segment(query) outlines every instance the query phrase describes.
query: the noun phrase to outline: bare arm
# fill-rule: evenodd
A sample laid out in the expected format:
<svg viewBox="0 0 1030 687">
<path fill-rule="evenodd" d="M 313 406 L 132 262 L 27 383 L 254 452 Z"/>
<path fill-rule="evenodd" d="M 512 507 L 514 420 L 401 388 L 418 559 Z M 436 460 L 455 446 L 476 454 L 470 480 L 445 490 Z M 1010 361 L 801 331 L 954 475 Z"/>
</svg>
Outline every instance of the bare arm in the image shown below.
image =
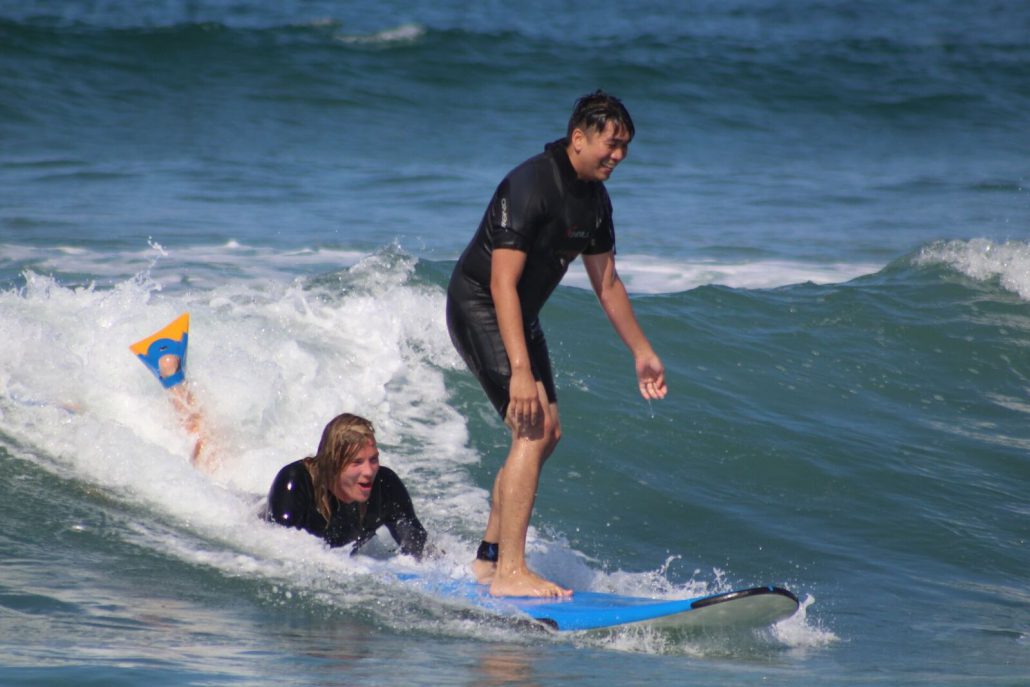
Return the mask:
<svg viewBox="0 0 1030 687">
<path fill-rule="evenodd" d="M 583 261 L 592 286 L 605 313 L 620 337 L 633 355 L 641 395 L 647 399 L 660 399 L 665 397 L 667 391 L 663 364 L 649 343 L 634 314 L 626 289 L 615 268 L 614 253 L 610 251 L 602 254 L 583 255 Z"/>
<path fill-rule="evenodd" d="M 512 371 L 508 412 L 508 417 L 518 425 L 535 425 L 542 412 L 538 394 L 530 363 L 522 316 L 521 303 L 517 290 L 517 285 L 525 267 L 527 254 L 519 250 L 496 248 L 492 253 L 490 289 L 497 315 L 500 332 Z"/>
</svg>

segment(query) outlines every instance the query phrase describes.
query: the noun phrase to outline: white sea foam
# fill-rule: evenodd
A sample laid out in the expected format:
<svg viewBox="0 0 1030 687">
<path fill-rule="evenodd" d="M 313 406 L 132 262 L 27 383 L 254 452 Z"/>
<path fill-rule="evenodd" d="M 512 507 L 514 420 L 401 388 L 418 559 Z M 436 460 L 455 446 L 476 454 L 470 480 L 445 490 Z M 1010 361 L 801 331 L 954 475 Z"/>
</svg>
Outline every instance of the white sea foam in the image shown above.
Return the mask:
<svg viewBox="0 0 1030 687">
<path fill-rule="evenodd" d="M 1017 294 L 1024 300 L 1030 300 L 1030 241 L 1009 241 L 1001 243 L 982 238 L 980 239 L 939 242 L 924 247 L 915 258 L 916 265 L 945 264 L 975 280 L 982 281 L 998 280 L 1002 287 Z"/>
<path fill-rule="evenodd" d="M 151 239 L 146 248 L 115 253 L 70 246 L 40 247 L 11 244 L 0 245 L 0 270 L 8 271 L 22 267 L 43 274 L 90 275 L 95 282 L 116 283 L 130 279 L 135 274 L 146 273 L 151 283 L 163 289 L 191 288 L 217 290 L 224 287 L 230 278 L 235 281 L 291 281 L 297 277 L 331 273 L 355 265 L 369 254 L 362 252 L 321 247 L 286 250 L 246 245 L 233 240 L 220 245 L 199 245 L 168 248 Z M 769 259 L 753 261 L 675 258 L 635 254 L 619 255 L 617 261 L 619 274 L 631 292 L 649 294 L 682 292 L 700 286 L 714 284 L 738 288 L 770 288 L 807 282 L 819 284 L 844 282 L 879 270 L 883 266 L 870 263 L 817 263 Z M 589 281 L 580 261 L 575 261 L 564 281 L 564 285 L 588 289 Z"/>
<path fill-rule="evenodd" d="M 800 604 L 797 612 L 791 617 L 776 624 L 769 630 L 774 637 L 786 645 L 796 650 L 801 650 L 821 647 L 839 641 L 838 636 L 831 630 L 814 623 L 807 617 L 809 608 L 813 606 L 815 602 L 814 596 L 808 595 Z"/>
<path fill-rule="evenodd" d="M 396 27 L 369 34 L 343 34 L 336 36 L 336 40 L 346 43 L 364 45 L 378 45 L 383 46 L 400 43 L 408 43 L 416 41 L 426 34 L 426 30 L 423 26 L 416 24 L 404 24 Z"/>
<path fill-rule="evenodd" d="M 52 277 L 26 271 L 21 287 L 0 292 L 0 417 L 11 451 L 63 476 L 90 484 L 153 514 L 125 528 L 124 538 L 196 565 L 258 580 L 332 604 L 360 604 L 369 593 L 368 582 L 415 563 L 396 558 L 387 563 L 327 550 L 313 537 L 258 521 L 259 502 L 281 465 L 313 452 L 325 422 L 345 409 L 367 415 L 376 425 L 384 462 L 404 477 L 441 558 L 422 564 L 421 571 L 446 576 L 463 575 L 488 511 L 488 492 L 474 482 L 467 467 L 480 459 L 469 446 L 465 419 L 450 405 L 443 371 L 462 368 L 445 329 L 443 287 L 412 281 L 416 259 L 387 250 L 367 257 L 331 253 L 352 267 L 313 279 L 224 279 L 212 288 L 166 288 L 146 270 L 109 288 L 64 285 Z M 158 329 L 184 311 L 191 312 L 189 378 L 204 414 L 217 466 L 209 476 L 188 463 L 192 445 L 165 393 L 128 350 L 128 344 Z M 654 572 L 601 572 L 562 538 L 530 529 L 528 552 L 533 567 L 565 584 L 621 593 L 681 597 L 719 591 L 701 580 L 676 585 L 667 580 L 668 564 Z M 261 269 L 276 274 L 276 260 L 309 260 L 320 268 L 329 254 L 317 251 L 280 256 L 233 245 L 210 249 L 223 264 L 239 251 L 253 251 L 237 267 L 269 260 Z M 168 280 L 187 260 L 212 258 L 188 251 L 186 256 L 155 244 L 136 258 Z M 395 591 L 392 596 L 419 609 L 416 614 L 385 611 L 385 621 L 412 627 L 442 602 L 429 602 L 411 590 Z M 104 265 L 86 250 L 61 257 L 98 272 Z M 455 620 L 449 631 L 461 634 L 464 620 Z M 383 536 L 382 552 L 390 551 L 393 542 Z M 382 609 L 382 593 L 369 607 Z"/>
<path fill-rule="evenodd" d="M 449 403 L 442 370 L 460 367 L 443 322 L 443 288 L 409 283 L 415 259 L 390 253 L 367 256 L 333 279 L 320 276 L 317 284 L 300 281 L 230 281 L 210 290 L 165 290 L 145 272 L 106 290 L 90 286 L 67 287 L 51 277 L 26 271 L 22 287 L 0 292 L 0 319 L 7 336 L 0 338 L 0 417 L 13 448 L 56 473 L 100 486 L 152 511 L 155 516 L 220 544 L 201 547 L 173 527 L 171 534 L 145 524 L 135 535 L 159 548 L 174 547 L 182 558 L 242 574 L 256 568 L 262 576 L 294 578 L 282 572 L 313 558 L 319 571 L 313 577 L 335 576 L 339 569 L 362 572 L 365 559 L 324 553 L 317 539 L 256 522 L 256 506 L 280 466 L 315 451 L 323 425 L 345 409 L 366 415 L 375 423 L 385 464 L 404 477 L 436 547 L 448 553 L 433 565 L 447 573 L 466 565 L 487 516 L 487 491 L 475 484 L 465 466 L 480 459 L 468 446 L 465 419 Z M 193 468 L 188 459 L 194 441 L 181 427 L 166 394 L 128 350 L 128 345 L 164 325 L 184 310 L 192 313 L 188 369 L 194 394 L 202 408 L 218 464 L 211 477 Z M 576 560 L 578 555 L 532 531 L 528 550 L 544 570 L 561 571 L 563 559 Z"/>
<path fill-rule="evenodd" d="M 286 250 L 244 245 L 234 240 L 218 245 L 194 245 L 169 248 L 151 239 L 145 247 L 135 250 L 110 251 L 64 245 L 42 247 L 16 244 L 0 244 L 0 270 L 6 271 L 27 269 L 39 274 L 88 275 L 93 282 L 108 285 L 130 280 L 136 275 L 146 274 L 149 284 L 159 289 L 183 286 L 213 290 L 225 285 L 231 278 L 246 281 L 292 281 L 296 276 L 332 272 L 355 264 L 368 254 L 363 252 L 324 248 L 303 248 Z"/>
<path fill-rule="evenodd" d="M 808 282 L 819 284 L 844 282 L 879 270 L 883 266 L 869 263 L 811 263 L 780 260 L 761 260 L 752 262 L 678 259 L 639 255 L 620 255 L 617 259 L 618 271 L 628 290 L 635 293 L 650 294 L 680 292 L 706 285 L 721 285 L 736 288 L 770 288 Z M 589 281 L 580 261 L 576 262 L 563 283 L 589 289 Z"/>
</svg>

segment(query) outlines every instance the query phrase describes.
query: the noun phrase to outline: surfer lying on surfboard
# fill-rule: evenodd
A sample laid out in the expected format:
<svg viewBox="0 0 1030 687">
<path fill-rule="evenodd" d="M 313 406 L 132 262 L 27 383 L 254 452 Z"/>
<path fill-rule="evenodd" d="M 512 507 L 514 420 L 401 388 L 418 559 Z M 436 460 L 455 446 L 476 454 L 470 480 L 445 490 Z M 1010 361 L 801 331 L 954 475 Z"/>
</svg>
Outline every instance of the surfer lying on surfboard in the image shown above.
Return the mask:
<svg viewBox="0 0 1030 687">
<path fill-rule="evenodd" d="M 354 543 L 354 551 L 373 538 L 378 529 L 384 524 L 405 554 L 422 557 L 428 535 L 416 515 L 408 492 L 397 474 L 380 464 L 373 426 L 368 420 L 351 414 L 341 414 L 326 425 L 316 454 L 289 464 L 281 469 L 272 484 L 264 517 L 279 524 L 304 530 L 324 539 L 332 548 Z M 168 390 L 183 426 L 196 441 L 191 456 L 192 465 L 209 473 L 213 472 L 216 464 L 200 408 L 186 380 L 185 365 L 188 340 L 189 314 L 185 313 L 159 331 L 129 347 Z"/>
<path fill-rule="evenodd" d="M 420 558 L 425 548 L 427 533 L 417 517 L 410 497 L 402 481 L 393 471 L 379 463 L 379 453 L 372 424 L 362 417 L 344 413 L 335 418 L 325 426 L 316 454 L 289 464 L 282 468 L 274 480 L 269 493 L 266 518 L 280 524 L 301 529 L 323 538 L 331 548 L 353 543 L 355 552 L 375 535 L 377 529 L 385 525 L 404 553 Z"/>
</svg>

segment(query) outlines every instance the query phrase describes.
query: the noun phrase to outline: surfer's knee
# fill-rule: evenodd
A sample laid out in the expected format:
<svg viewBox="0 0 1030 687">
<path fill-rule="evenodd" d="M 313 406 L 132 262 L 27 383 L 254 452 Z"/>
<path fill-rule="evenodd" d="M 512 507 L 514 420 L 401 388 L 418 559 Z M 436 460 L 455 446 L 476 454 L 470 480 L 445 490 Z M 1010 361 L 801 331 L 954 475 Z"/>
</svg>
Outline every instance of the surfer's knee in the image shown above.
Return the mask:
<svg viewBox="0 0 1030 687">
<path fill-rule="evenodd" d="M 562 434 L 562 428 L 560 422 L 555 414 L 548 413 L 545 419 L 543 431 L 547 447 L 545 454 L 545 459 L 554 449 L 560 441 Z"/>
</svg>

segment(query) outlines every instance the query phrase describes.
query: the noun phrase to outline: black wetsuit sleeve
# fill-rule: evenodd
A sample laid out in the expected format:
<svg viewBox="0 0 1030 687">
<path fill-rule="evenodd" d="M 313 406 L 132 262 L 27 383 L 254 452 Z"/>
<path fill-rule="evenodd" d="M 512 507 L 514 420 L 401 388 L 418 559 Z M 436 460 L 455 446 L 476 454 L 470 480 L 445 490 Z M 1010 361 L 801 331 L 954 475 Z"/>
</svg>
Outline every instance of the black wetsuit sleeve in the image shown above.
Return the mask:
<svg viewBox="0 0 1030 687">
<path fill-rule="evenodd" d="M 549 163 L 545 160 L 533 159 L 516 168 L 499 185 L 487 209 L 485 220 L 493 249 L 508 248 L 530 253 L 547 215 L 547 199 L 554 195 L 555 183 L 548 175 Z"/>
<path fill-rule="evenodd" d="M 416 516 L 413 504 L 406 488 L 401 480 L 392 470 L 381 468 L 384 511 L 384 521 L 391 534 L 400 546 L 402 553 L 421 558 L 427 538 L 427 532 Z"/>
<path fill-rule="evenodd" d="M 297 461 L 282 468 L 274 480 L 269 492 L 267 518 L 279 524 L 304 530 L 319 537 L 324 536 L 326 525 L 325 520 L 316 508 L 312 480 L 302 461 Z"/>
</svg>

